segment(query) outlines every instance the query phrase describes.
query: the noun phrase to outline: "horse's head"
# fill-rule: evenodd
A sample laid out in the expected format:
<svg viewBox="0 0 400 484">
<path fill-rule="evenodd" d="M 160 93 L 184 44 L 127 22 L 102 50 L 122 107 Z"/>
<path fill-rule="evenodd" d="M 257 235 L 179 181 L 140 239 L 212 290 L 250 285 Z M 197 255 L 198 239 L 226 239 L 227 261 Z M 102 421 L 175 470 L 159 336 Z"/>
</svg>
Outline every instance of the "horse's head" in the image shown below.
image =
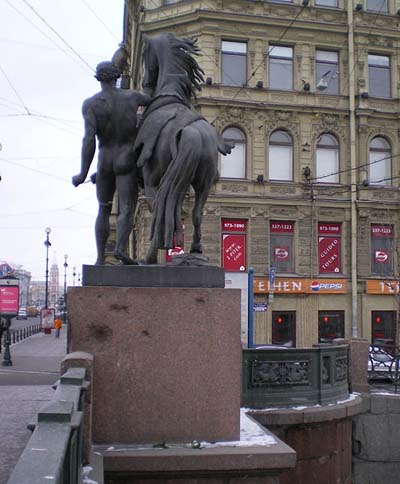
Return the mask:
<svg viewBox="0 0 400 484">
<path fill-rule="evenodd" d="M 173 95 L 178 97 L 187 102 L 195 92 L 195 90 L 200 90 L 200 86 L 203 81 L 203 71 L 198 64 L 192 55 L 199 55 L 199 48 L 197 47 L 196 40 L 190 39 L 182 39 L 178 38 L 173 34 L 163 34 L 156 37 L 144 37 L 143 63 L 144 69 L 144 74 L 142 86 L 146 93 L 150 95 Z"/>
</svg>

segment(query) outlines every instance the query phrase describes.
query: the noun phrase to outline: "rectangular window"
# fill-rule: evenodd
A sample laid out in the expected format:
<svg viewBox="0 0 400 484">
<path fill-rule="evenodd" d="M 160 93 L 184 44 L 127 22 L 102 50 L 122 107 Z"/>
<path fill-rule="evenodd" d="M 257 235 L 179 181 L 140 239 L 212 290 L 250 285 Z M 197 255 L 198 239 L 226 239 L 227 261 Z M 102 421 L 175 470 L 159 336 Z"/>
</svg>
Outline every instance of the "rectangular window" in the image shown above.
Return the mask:
<svg viewBox="0 0 400 484">
<path fill-rule="evenodd" d="M 222 71 L 221 76 L 221 81 L 223 85 L 238 86 L 242 86 L 247 84 L 247 44 L 244 42 L 222 41 L 221 50 L 222 51 L 221 66 Z"/>
<path fill-rule="evenodd" d="M 382 276 L 393 276 L 393 226 L 388 224 L 371 224 L 371 274 Z"/>
<path fill-rule="evenodd" d="M 387 0 L 367 0 L 366 11 L 371 11 L 383 13 L 387 13 L 388 11 L 388 4 Z"/>
<path fill-rule="evenodd" d="M 275 268 L 277 273 L 294 273 L 294 256 L 293 251 L 294 229 L 294 222 L 280 221 L 270 221 L 270 265 Z"/>
<path fill-rule="evenodd" d="M 333 339 L 340 338 L 344 338 L 344 311 L 319 311 L 318 314 L 319 328 L 318 326 L 319 336 L 319 343 L 330 343 Z"/>
<path fill-rule="evenodd" d="M 272 311 L 272 344 L 278 345 L 282 345 L 288 347 L 296 347 L 296 315 L 295 311 L 288 311 L 284 312 Z"/>
<path fill-rule="evenodd" d="M 316 0 L 316 6 L 336 7 L 338 6 L 338 1 L 336 0 Z"/>
<path fill-rule="evenodd" d="M 316 85 L 319 92 L 325 94 L 339 94 L 339 77 L 338 56 L 338 52 L 317 50 L 316 55 Z"/>
<path fill-rule="evenodd" d="M 373 97 L 390 98 L 391 96 L 390 62 L 390 58 L 387 56 L 368 54 L 368 64 L 369 82 L 368 91 L 369 95 Z"/>
<path fill-rule="evenodd" d="M 372 339 L 371 337 L 372 344 L 377 345 L 388 346 L 388 349 L 392 349 L 396 344 L 396 311 L 371 311 L 372 323 Z"/>
<path fill-rule="evenodd" d="M 293 90 L 293 48 L 289 47 L 274 45 L 270 45 L 268 50 L 269 58 L 269 87 L 272 89 L 289 90 Z"/>
<path fill-rule="evenodd" d="M 341 263 L 341 223 L 330 223 L 322 222 L 318 224 L 318 241 L 319 263 L 319 274 L 337 274 L 342 272 Z"/>
<path fill-rule="evenodd" d="M 247 220 L 241 219 L 221 219 L 221 232 L 222 238 L 221 242 L 222 256 L 222 267 L 227 271 L 246 271 L 246 242 Z"/>
</svg>

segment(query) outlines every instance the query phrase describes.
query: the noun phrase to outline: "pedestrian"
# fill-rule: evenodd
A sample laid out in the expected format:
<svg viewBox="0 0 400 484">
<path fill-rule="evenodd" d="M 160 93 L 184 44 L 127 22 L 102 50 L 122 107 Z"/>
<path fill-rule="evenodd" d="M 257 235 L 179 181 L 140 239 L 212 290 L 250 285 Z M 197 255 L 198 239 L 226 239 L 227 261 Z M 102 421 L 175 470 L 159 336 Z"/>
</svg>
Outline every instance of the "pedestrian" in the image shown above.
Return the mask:
<svg viewBox="0 0 400 484">
<path fill-rule="evenodd" d="M 58 338 L 60 337 L 60 331 L 62 327 L 62 321 L 59 317 L 55 320 L 54 325 L 54 326 L 56 330 L 55 337 Z"/>
</svg>

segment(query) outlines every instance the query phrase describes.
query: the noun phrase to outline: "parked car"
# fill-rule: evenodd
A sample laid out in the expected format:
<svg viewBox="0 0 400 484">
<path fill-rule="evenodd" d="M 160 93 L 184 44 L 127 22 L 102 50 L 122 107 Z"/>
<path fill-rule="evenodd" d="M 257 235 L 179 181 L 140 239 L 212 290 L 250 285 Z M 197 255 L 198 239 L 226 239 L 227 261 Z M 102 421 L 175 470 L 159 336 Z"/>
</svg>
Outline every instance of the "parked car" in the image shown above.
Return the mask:
<svg viewBox="0 0 400 484">
<path fill-rule="evenodd" d="M 34 317 L 38 316 L 39 312 L 37 307 L 35 306 L 29 306 L 26 308 L 27 316 L 30 317 Z"/>
<path fill-rule="evenodd" d="M 20 307 L 18 313 L 17 318 L 15 319 L 20 320 L 27 320 L 28 317 L 26 308 L 24 307 Z"/>
</svg>

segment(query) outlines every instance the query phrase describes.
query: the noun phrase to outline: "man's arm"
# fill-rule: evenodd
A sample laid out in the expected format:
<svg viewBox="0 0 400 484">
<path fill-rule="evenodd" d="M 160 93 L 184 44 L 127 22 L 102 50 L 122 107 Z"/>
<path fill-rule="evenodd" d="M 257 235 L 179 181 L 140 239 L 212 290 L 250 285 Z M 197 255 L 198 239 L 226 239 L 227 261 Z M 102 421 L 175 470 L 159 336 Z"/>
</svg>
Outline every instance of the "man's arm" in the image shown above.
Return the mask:
<svg viewBox="0 0 400 484">
<path fill-rule="evenodd" d="M 77 186 L 81 184 L 85 181 L 87 175 L 95 153 L 96 147 L 96 119 L 92 109 L 90 99 L 84 102 L 82 106 L 82 113 L 84 120 L 84 137 L 82 142 L 81 159 L 81 172 L 77 175 L 73 176 L 72 181 L 73 185 Z"/>
</svg>

